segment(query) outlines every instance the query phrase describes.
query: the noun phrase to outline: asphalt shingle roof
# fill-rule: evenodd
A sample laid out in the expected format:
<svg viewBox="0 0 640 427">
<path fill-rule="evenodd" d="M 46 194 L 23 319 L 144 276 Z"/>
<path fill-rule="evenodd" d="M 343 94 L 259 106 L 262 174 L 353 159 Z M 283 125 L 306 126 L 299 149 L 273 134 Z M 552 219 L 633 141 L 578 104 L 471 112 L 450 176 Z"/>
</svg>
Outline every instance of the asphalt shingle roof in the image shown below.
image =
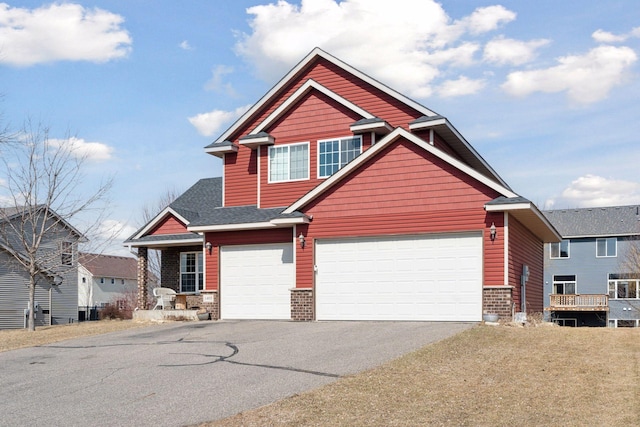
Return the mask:
<svg viewBox="0 0 640 427">
<path fill-rule="evenodd" d="M 542 211 L 544 214 L 560 233 L 564 237 L 610 236 L 619 236 L 640 235 L 640 206 L 636 205 L 629 206 L 597 207 L 591 208 L 569 209 Z"/>
</svg>

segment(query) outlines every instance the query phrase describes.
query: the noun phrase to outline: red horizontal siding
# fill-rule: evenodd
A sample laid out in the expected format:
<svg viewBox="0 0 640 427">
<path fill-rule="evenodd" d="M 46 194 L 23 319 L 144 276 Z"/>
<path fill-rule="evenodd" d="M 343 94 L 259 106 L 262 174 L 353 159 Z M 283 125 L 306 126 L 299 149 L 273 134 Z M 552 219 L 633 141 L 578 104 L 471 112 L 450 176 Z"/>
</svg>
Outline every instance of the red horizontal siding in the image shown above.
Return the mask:
<svg viewBox="0 0 640 427">
<path fill-rule="evenodd" d="M 176 218 L 170 215 L 164 219 L 154 228 L 147 235 L 157 235 L 180 234 L 188 232 L 186 226 Z"/>
<path fill-rule="evenodd" d="M 226 154 L 224 157 L 224 184 L 225 188 L 224 195 L 224 206 L 234 206 L 253 205 L 257 204 L 257 155 L 256 150 L 252 150 L 244 146 L 240 146 L 238 152 L 233 154 Z"/>
<path fill-rule="evenodd" d="M 505 240 L 504 225 L 504 213 L 487 213 L 485 220 L 484 237 L 484 286 L 496 286 L 505 285 L 505 278 L 504 274 L 505 270 L 504 245 Z M 490 228 L 493 223 L 496 228 L 496 238 L 492 241 L 490 237 Z"/>
<path fill-rule="evenodd" d="M 399 211 L 410 212 L 449 210 L 454 206 L 458 209 L 482 209 L 485 203 L 498 196 L 498 193 L 473 179 L 452 166 L 409 142 L 401 140 L 386 148 L 373 159 L 369 160 L 349 177 L 329 190 L 322 196 L 305 207 L 305 212 L 314 216 L 326 212 L 334 216 L 345 217 L 368 211 L 371 215 L 392 214 Z"/>
<path fill-rule="evenodd" d="M 521 302 L 521 275 L 524 263 L 529 267 L 529 279 L 526 285 L 526 312 L 531 313 L 539 313 L 543 311 L 543 285 L 544 243 L 512 216 L 508 216 L 508 226 L 509 240 L 508 275 L 509 285 L 513 286 L 513 299 L 516 304 L 516 311 L 522 311 Z"/>
</svg>

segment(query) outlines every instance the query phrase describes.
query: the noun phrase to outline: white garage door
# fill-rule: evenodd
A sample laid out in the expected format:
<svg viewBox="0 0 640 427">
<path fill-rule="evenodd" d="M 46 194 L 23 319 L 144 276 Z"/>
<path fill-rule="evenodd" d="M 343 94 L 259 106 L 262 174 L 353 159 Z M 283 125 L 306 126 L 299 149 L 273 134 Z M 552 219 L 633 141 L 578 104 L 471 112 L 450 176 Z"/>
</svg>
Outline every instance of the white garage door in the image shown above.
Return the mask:
<svg viewBox="0 0 640 427">
<path fill-rule="evenodd" d="M 290 289 L 294 287 L 293 243 L 280 243 L 245 246 L 222 246 L 220 250 L 220 290 L 221 318 L 226 319 L 290 319 Z"/>
<path fill-rule="evenodd" d="M 335 240 L 318 240 L 316 244 L 316 316 L 318 320 L 411 320 L 434 321 L 481 321 L 482 301 L 482 242 L 480 233 L 467 234 L 446 234 L 423 236 L 399 236 Z"/>
</svg>

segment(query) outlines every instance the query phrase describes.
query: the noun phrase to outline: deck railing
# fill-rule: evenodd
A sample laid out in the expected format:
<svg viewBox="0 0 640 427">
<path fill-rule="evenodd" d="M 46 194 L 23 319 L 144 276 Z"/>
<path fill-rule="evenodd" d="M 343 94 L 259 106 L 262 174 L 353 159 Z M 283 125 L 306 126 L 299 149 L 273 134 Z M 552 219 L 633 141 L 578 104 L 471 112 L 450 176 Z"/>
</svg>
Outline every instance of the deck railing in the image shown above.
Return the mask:
<svg viewBox="0 0 640 427">
<path fill-rule="evenodd" d="M 608 311 L 608 295 L 598 294 L 550 294 L 550 306 L 546 309 L 552 311 Z"/>
</svg>

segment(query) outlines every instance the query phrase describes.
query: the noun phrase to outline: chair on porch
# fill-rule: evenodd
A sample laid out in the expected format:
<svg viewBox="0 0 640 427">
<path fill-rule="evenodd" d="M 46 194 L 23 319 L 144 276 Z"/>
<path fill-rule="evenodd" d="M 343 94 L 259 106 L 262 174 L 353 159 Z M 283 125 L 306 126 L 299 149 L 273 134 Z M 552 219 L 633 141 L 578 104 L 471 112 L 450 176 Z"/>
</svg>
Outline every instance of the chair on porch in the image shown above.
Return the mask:
<svg viewBox="0 0 640 427">
<path fill-rule="evenodd" d="M 169 309 L 173 308 L 176 296 L 176 292 L 174 289 L 158 287 L 153 289 L 153 294 L 157 299 L 156 305 L 154 306 L 153 311 L 159 307 L 163 310 L 169 308 Z"/>
</svg>

